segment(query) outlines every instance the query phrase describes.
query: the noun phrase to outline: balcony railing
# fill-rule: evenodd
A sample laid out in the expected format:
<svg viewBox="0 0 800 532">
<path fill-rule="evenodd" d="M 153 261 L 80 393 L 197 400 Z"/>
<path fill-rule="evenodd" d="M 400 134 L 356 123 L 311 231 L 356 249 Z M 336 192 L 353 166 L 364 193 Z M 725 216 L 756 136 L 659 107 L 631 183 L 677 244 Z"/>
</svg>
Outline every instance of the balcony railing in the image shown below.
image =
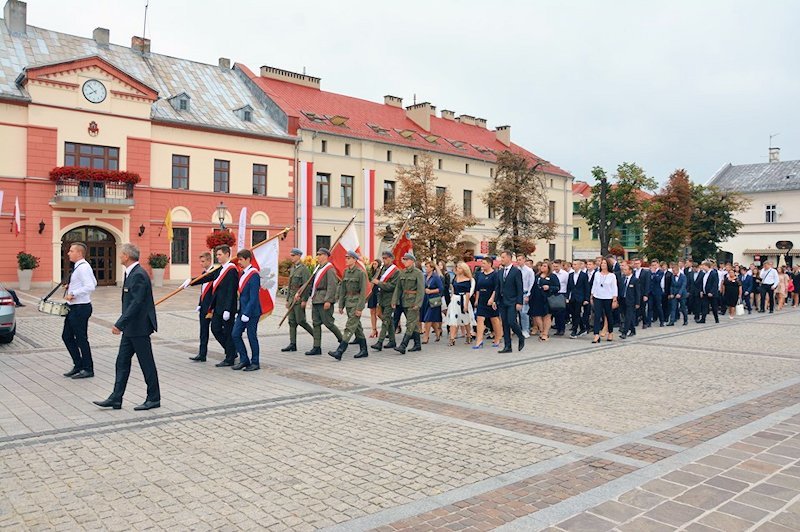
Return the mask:
<svg viewBox="0 0 800 532">
<path fill-rule="evenodd" d="M 96 180 L 61 179 L 55 182 L 55 193 L 53 201 L 60 203 L 91 203 L 109 205 L 131 206 L 134 204 L 133 193 L 134 184 L 130 183 Z"/>
</svg>

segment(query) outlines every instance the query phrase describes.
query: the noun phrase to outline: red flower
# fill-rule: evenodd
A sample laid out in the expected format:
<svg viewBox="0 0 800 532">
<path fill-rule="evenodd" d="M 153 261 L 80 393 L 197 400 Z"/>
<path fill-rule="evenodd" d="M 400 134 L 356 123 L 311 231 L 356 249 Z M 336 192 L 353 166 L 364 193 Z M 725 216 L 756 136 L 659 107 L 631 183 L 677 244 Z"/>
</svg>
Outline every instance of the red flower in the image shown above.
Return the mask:
<svg viewBox="0 0 800 532">
<path fill-rule="evenodd" d="M 234 246 L 236 242 L 236 238 L 233 233 L 226 229 L 227 230 L 213 232 L 206 237 L 206 243 L 208 248 L 213 250 L 215 248 L 220 245 Z"/>
<path fill-rule="evenodd" d="M 76 181 L 87 180 L 113 182 L 118 182 L 132 184 L 136 184 L 140 182 L 142 178 L 138 174 L 131 172 L 107 170 L 93 169 L 78 167 L 55 167 L 50 171 L 49 176 L 51 181 L 75 180 Z"/>
</svg>

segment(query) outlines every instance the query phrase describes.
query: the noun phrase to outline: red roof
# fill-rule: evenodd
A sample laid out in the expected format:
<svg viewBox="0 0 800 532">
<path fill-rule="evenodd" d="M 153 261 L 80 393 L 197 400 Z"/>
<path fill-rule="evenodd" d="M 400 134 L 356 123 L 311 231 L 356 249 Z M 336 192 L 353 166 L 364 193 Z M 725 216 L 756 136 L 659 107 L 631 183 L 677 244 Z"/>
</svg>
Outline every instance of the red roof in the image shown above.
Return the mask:
<svg viewBox="0 0 800 532">
<path fill-rule="evenodd" d="M 497 140 L 495 132 L 480 126 L 467 124 L 434 116 L 430 116 L 430 131 L 426 131 L 407 117 L 405 109 L 321 90 L 313 87 L 257 76 L 244 65 L 238 64 L 239 68 L 247 75 L 288 115 L 299 119 L 299 128 L 330 133 L 432 151 L 457 155 L 490 161 L 496 161 L 495 152 L 510 151 L 523 155 L 531 161 L 540 161 L 540 157 L 513 143 L 508 147 Z M 571 177 L 569 173 L 558 167 L 548 163 L 543 168 L 547 173 Z M 344 126 L 333 125 L 327 117 L 338 116 L 348 118 Z M 407 138 L 399 133 L 407 130 L 415 133 Z M 438 137 L 431 142 L 424 137 L 431 135 Z M 314 120 L 313 116 L 321 117 L 322 121 Z"/>
<path fill-rule="evenodd" d="M 592 186 L 585 182 L 581 181 L 575 181 L 572 186 L 572 190 L 573 194 L 577 194 L 587 198 L 591 197 L 591 192 Z M 635 191 L 637 196 L 640 201 L 653 199 L 653 195 L 643 190 L 640 189 Z M 613 188 L 617 185 L 612 185 Z"/>
</svg>

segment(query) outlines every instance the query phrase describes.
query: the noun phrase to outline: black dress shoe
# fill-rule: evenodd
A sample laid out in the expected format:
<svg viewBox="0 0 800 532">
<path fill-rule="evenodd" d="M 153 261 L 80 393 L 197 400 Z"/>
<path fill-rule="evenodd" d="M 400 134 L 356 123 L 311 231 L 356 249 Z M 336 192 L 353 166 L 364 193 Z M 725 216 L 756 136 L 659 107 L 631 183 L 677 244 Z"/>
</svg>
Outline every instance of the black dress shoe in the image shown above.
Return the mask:
<svg viewBox="0 0 800 532">
<path fill-rule="evenodd" d="M 234 364 L 232 361 L 224 360 L 220 362 L 216 364 L 215 363 L 215 367 L 226 367 L 233 366 Z"/>
<path fill-rule="evenodd" d="M 509 347 L 507 347 L 503 349 L 498 351 L 498 353 L 511 353 L 512 351 L 513 350 Z"/>
<path fill-rule="evenodd" d="M 312 356 L 317 355 L 321 355 L 322 353 L 321 348 L 319 347 L 313 347 L 312 349 L 306 352 L 305 351 L 305 355 Z"/>
<path fill-rule="evenodd" d="M 624 333 L 623 333 L 619 335 L 621 339 L 626 339 L 627 337 L 628 336 Z"/>
<path fill-rule="evenodd" d="M 232 366 L 232 369 L 235 370 L 241 370 L 247 367 L 248 367 L 249 364 L 246 364 L 241 362 Z"/>
<path fill-rule="evenodd" d="M 553 335 L 556 336 L 564 336 L 564 331 L 558 331 Z"/>
<path fill-rule="evenodd" d="M 289 344 L 289 345 L 282 349 L 281 348 L 281 352 L 293 352 L 297 351 L 297 349 L 296 344 L 292 343 Z"/>
<path fill-rule="evenodd" d="M 93 371 L 83 370 L 80 371 L 80 372 L 72 376 L 72 379 L 77 379 L 90 378 L 94 377 L 94 375 Z"/>
<path fill-rule="evenodd" d="M 73 367 L 73 369 L 68 372 L 63 374 L 64 377 L 72 377 L 77 374 L 80 373 L 81 370 L 79 368 L 75 367 Z"/>
<path fill-rule="evenodd" d="M 634 331 L 629 333 L 628 334 L 629 337 L 636 336 L 636 332 Z"/>
<path fill-rule="evenodd" d="M 206 356 L 204 356 L 198 355 L 194 357 L 189 357 L 190 360 L 197 362 L 204 362 L 207 360 Z"/>
<path fill-rule="evenodd" d="M 160 406 L 160 401 L 146 401 L 140 405 L 135 406 L 133 409 L 137 411 L 148 410 L 161 407 Z"/>
<path fill-rule="evenodd" d="M 109 399 L 102 401 L 93 401 L 94 404 L 100 407 L 105 408 L 110 407 L 114 409 L 121 409 L 122 405 L 122 401 L 115 401 L 111 399 Z"/>
<path fill-rule="evenodd" d="M 250 364 L 250 365 L 244 368 L 243 371 L 248 372 L 252 371 L 256 371 L 260 369 L 260 365 L 258 364 Z"/>
<path fill-rule="evenodd" d="M 525 339 L 524 337 L 520 337 L 519 339 L 518 346 L 518 351 L 522 351 L 524 349 L 525 343 Z"/>
</svg>

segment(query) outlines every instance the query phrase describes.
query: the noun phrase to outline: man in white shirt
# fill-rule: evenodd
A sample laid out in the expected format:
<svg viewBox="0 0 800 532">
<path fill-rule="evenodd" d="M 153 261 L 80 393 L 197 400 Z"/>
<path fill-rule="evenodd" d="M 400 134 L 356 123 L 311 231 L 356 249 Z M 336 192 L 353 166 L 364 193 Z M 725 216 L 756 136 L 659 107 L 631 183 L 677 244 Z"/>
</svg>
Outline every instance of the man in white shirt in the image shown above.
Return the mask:
<svg viewBox="0 0 800 532">
<path fill-rule="evenodd" d="M 95 290 L 97 283 L 91 266 L 85 259 L 87 248 L 85 244 L 77 242 L 71 244 L 67 254 L 70 260 L 74 265 L 68 281 L 65 298 L 69 307 L 69 312 L 65 317 L 62 335 L 62 339 L 73 361 L 73 368 L 63 376 L 78 379 L 94 377 L 93 364 L 90 345 L 88 341 L 88 320 L 92 314 L 91 293 Z"/>
<path fill-rule="evenodd" d="M 774 269 L 772 261 L 766 261 L 759 275 L 762 281 L 761 288 L 762 295 L 759 312 L 764 314 L 765 310 L 765 306 L 767 295 L 769 298 L 769 313 L 773 313 L 774 309 L 774 291 L 777 287 L 779 283 L 779 276 L 777 270 Z"/>
<path fill-rule="evenodd" d="M 560 284 L 559 294 L 563 294 L 566 299 L 567 285 L 569 278 L 569 272 L 563 267 L 563 263 L 560 259 L 556 259 L 553 263 L 553 273 L 558 277 Z M 562 336 L 565 334 L 566 324 L 566 310 L 553 311 L 556 331 L 553 336 Z"/>
<path fill-rule="evenodd" d="M 526 338 L 530 338 L 530 332 L 531 320 L 528 314 L 529 308 L 529 299 L 531 290 L 535 281 L 535 275 L 532 268 L 527 265 L 525 256 L 520 253 L 517 257 L 517 264 L 522 273 L 523 285 L 523 306 L 519 313 L 520 322 L 523 336 Z"/>
</svg>

